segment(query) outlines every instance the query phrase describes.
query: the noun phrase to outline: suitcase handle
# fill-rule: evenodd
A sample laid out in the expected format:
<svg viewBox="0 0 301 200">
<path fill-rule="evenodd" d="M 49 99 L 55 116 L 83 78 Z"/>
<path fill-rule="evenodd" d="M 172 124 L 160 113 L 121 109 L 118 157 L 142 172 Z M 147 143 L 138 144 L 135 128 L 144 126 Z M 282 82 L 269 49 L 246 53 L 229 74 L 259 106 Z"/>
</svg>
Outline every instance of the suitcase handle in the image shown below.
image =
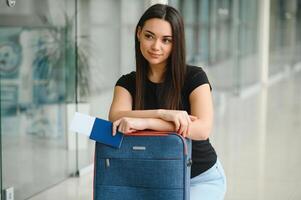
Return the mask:
<svg viewBox="0 0 301 200">
<path fill-rule="evenodd" d="M 161 131 L 135 131 L 137 132 L 129 133 L 124 133 L 125 136 L 167 136 L 171 134 L 171 132 Z"/>
</svg>

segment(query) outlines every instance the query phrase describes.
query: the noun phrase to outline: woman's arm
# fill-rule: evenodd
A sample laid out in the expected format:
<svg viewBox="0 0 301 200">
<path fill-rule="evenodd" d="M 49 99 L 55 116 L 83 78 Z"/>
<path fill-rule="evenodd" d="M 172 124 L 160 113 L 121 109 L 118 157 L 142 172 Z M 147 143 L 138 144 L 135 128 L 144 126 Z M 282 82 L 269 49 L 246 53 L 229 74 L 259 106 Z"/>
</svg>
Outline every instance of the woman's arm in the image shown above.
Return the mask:
<svg viewBox="0 0 301 200">
<path fill-rule="evenodd" d="M 197 87 L 197 88 L 192 91 L 189 97 L 191 112 L 191 114 L 197 117 L 198 119 L 193 121 L 190 125 L 189 131 L 187 137 L 193 140 L 207 140 L 211 132 L 213 123 L 213 107 L 212 96 L 210 90 L 209 84 L 204 84 Z"/>
<path fill-rule="evenodd" d="M 109 116 L 109 120 L 113 122 L 113 134 L 115 134 L 118 126 L 119 126 L 119 131 L 127 133 L 132 132 L 138 130 L 142 130 L 147 129 L 159 131 L 175 131 L 175 127 L 173 123 L 160 119 L 162 114 L 162 109 L 154 110 L 132 110 L 132 97 L 130 93 L 124 88 L 117 85 L 114 90 L 114 94 L 112 103 L 110 109 Z"/>
<path fill-rule="evenodd" d="M 116 85 L 114 92 L 113 100 L 111 106 L 109 114 L 109 120 L 113 122 L 113 133 L 114 135 L 118 126 L 118 130 L 125 133 L 129 133 L 136 130 L 140 130 L 149 129 L 159 131 L 174 131 L 179 133 L 186 137 L 190 129 L 191 121 L 194 121 L 197 117 L 189 116 L 186 111 L 172 110 L 159 109 L 155 110 L 132 110 L 132 99 L 131 94 L 124 88 Z M 143 118 L 144 120 L 140 119 Z"/>
<path fill-rule="evenodd" d="M 116 86 L 114 90 L 114 94 L 112 103 L 110 108 L 109 115 L 109 120 L 113 122 L 123 117 L 144 118 L 160 118 L 160 110 L 132 110 L 132 97 L 130 93 L 124 88 L 119 86 Z"/>
<path fill-rule="evenodd" d="M 168 122 L 160 119 L 152 118 L 135 118 L 123 117 L 118 120 L 114 121 L 113 124 L 112 134 L 115 135 L 117 128 L 119 132 L 126 133 L 130 133 L 135 132 L 139 130 L 144 130 L 146 129 L 158 131 L 162 131 L 175 132 L 175 127 L 172 122 Z"/>
</svg>

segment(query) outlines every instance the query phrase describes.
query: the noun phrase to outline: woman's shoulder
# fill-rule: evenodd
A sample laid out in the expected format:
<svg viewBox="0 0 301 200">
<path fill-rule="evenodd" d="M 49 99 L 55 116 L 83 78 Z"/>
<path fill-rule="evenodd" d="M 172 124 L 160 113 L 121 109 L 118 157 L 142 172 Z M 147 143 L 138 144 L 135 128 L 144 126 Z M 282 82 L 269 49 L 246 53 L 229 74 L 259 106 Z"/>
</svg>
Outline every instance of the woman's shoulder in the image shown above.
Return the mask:
<svg viewBox="0 0 301 200">
<path fill-rule="evenodd" d="M 210 88 L 211 89 L 212 89 L 206 73 L 203 69 L 202 67 L 195 66 L 191 65 L 187 65 L 187 70 L 185 82 L 184 87 L 187 91 L 188 89 L 188 93 L 190 93 L 197 87 L 204 84 L 209 84 Z"/>
<path fill-rule="evenodd" d="M 136 72 L 134 71 L 131 72 L 123 75 L 117 80 L 117 81 L 115 85 L 116 86 L 121 86 L 126 88 L 130 87 L 134 87 L 135 83 L 136 76 Z"/>
<path fill-rule="evenodd" d="M 128 79 L 135 79 L 136 77 L 136 72 L 134 71 L 131 72 L 123 75 L 121 76 L 124 77 Z"/>
<path fill-rule="evenodd" d="M 202 67 L 198 66 L 190 65 L 186 65 L 187 67 L 187 77 L 190 77 L 196 74 L 201 74 L 199 73 L 203 74 L 206 74 Z"/>
<path fill-rule="evenodd" d="M 133 71 L 132 72 L 125 74 L 120 77 L 118 81 L 134 81 L 136 77 L 136 73 L 137 72 Z"/>
</svg>

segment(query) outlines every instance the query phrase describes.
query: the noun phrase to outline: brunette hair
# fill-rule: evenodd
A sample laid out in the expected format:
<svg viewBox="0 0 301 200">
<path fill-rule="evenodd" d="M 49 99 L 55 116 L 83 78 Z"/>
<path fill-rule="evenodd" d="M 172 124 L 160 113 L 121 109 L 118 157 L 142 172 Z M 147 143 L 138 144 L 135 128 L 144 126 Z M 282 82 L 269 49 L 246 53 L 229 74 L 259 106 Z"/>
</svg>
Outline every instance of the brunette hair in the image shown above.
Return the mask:
<svg viewBox="0 0 301 200">
<path fill-rule="evenodd" d="M 147 9 L 141 17 L 136 27 L 135 36 L 135 44 L 136 66 L 136 87 L 135 104 L 134 109 L 139 110 L 144 109 L 144 84 L 147 78 L 147 74 L 149 69 L 148 62 L 142 54 L 137 34 L 138 29 L 141 28 L 142 29 L 146 21 L 150 19 L 157 18 L 162 19 L 170 23 L 172 30 L 172 50 L 167 63 L 167 68 L 164 75 L 164 83 L 161 92 L 164 96 L 160 101 L 160 108 L 171 109 L 181 109 L 181 90 L 184 84 L 186 72 L 185 40 L 184 29 L 184 25 L 182 17 L 178 11 L 174 8 L 168 5 L 162 4 L 155 4 Z"/>
</svg>

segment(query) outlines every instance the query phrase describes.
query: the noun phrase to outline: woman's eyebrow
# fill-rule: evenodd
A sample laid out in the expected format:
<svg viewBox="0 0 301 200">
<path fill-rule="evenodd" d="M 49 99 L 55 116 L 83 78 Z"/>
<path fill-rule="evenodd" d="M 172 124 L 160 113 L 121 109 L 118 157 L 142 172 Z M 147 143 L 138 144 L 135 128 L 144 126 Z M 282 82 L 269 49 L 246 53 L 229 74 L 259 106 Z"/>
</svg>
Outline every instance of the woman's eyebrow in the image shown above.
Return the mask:
<svg viewBox="0 0 301 200">
<path fill-rule="evenodd" d="M 144 31 L 155 36 L 155 33 L 151 32 L 153 31 L 146 30 Z M 172 36 L 168 35 L 162 36 L 165 38 L 169 37 L 172 38 Z"/>
</svg>

